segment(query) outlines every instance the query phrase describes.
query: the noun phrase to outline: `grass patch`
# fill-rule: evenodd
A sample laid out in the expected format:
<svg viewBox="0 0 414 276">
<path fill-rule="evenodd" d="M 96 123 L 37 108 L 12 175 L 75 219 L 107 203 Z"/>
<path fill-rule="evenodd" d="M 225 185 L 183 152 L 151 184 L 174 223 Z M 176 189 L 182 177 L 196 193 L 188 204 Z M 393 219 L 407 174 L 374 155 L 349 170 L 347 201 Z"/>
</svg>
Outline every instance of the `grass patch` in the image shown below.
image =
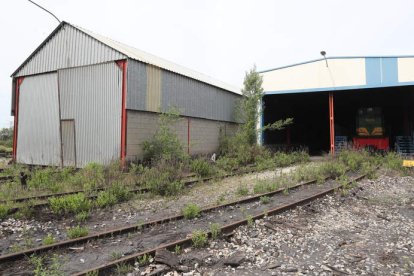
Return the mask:
<svg viewBox="0 0 414 276">
<path fill-rule="evenodd" d="M 78 226 L 68 229 L 67 234 L 70 239 L 72 239 L 87 236 L 88 234 L 88 229 L 86 227 L 82 227 L 78 225 Z"/>
<path fill-rule="evenodd" d="M 0 219 L 3 219 L 7 217 L 10 211 L 10 207 L 9 206 L 4 204 L 0 204 Z"/>
<path fill-rule="evenodd" d="M 260 201 L 262 204 L 266 204 L 270 203 L 270 198 L 267 196 L 262 196 L 261 198 L 260 196 Z"/>
<path fill-rule="evenodd" d="M 199 158 L 192 161 L 191 162 L 190 168 L 192 172 L 196 173 L 198 176 L 202 177 L 206 177 L 210 176 L 214 174 L 214 170 L 212 165 L 207 161 L 203 159 Z"/>
<path fill-rule="evenodd" d="M 70 214 L 68 213 L 76 214 L 82 212 L 87 212 L 91 209 L 92 205 L 92 201 L 86 198 L 85 193 L 79 193 L 77 194 L 69 195 L 61 197 L 54 197 L 49 199 L 50 209 L 56 214 Z"/>
<path fill-rule="evenodd" d="M 78 222 L 84 222 L 88 219 L 90 215 L 89 216 L 89 212 L 85 211 L 83 211 L 81 212 L 77 214 L 76 213 L 75 220 Z"/>
<path fill-rule="evenodd" d="M 199 216 L 201 211 L 201 208 L 197 205 L 193 203 L 188 203 L 182 210 L 183 216 L 187 219 L 192 219 Z"/>
<path fill-rule="evenodd" d="M 48 234 L 44 239 L 43 237 L 42 244 L 45 245 L 50 245 L 55 243 L 56 242 L 55 239 L 52 234 Z"/>
<path fill-rule="evenodd" d="M 221 229 L 219 224 L 218 223 L 214 223 L 210 225 L 210 230 L 212 239 L 217 239 L 219 236 L 221 232 Z"/>
<path fill-rule="evenodd" d="M 240 184 L 237 189 L 236 192 L 237 195 L 242 196 L 247 196 L 249 194 L 249 190 L 247 186 L 245 185 Z"/>
<path fill-rule="evenodd" d="M 194 230 L 192 234 L 192 240 L 193 246 L 197 248 L 201 248 L 205 246 L 206 246 L 208 239 L 207 233 L 205 231 L 201 230 Z"/>
</svg>

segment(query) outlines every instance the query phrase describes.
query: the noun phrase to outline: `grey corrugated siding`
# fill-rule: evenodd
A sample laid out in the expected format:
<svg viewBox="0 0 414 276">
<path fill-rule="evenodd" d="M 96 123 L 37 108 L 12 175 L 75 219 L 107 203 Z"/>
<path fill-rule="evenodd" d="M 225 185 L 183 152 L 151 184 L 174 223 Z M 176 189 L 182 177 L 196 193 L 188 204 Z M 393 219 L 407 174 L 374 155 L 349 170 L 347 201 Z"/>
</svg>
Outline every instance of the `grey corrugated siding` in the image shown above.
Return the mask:
<svg viewBox="0 0 414 276">
<path fill-rule="evenodd" d="M 126 105 L 127 109 L 145 110 L 146 106 L 147 77 L 147 73 L 146 64 L 136 61 L 132 60 L 128 60 L 127 71 L 127 100 Z"/>
<path fill-rule="evenodd" d="M 126 56 L 111 48 L 71 26 L 69 25 L 64 25 L 64 27 L 60 30 L 48 41 L 42 47 L 15 75 L 16 76 L 21 76 L 53 71 L 66 68 L 95 64 L 115 60 L 124 59 Z"/>
<path fill-rule="evenodd" d="M 53 165 L 58 166 L 61 164 L 60 153 L 59 106 L 58 101 L 58 88 L 57 73 L 49 73 L 30 77 L 26 77 L 20 87 L 19 98 L 18 123 L 17 160 L 19 163 L 39 165 Z"/>
<path fill-rule="evenodd" d="M 241 96 L 190 78 L 171 72 L 161 69 L 161 101 L 160 106 L 162 111 L 166 111 L 173 107 L 177 107 L 180 111 L 181 115 L 221 121 L 235 122 L 234 114 L 234 110 L 236 103 L 241 97 Z M 147 102 L 152 99 L 147 95 L 151 92 L 148 75 L 152 71 L 148 69 L 152 66 L 136 61 L 128 60 L 128 84 L 127 109 L 142 111 L 154 111 L 153 108 L 147 108 L 155 104 Z"/>
<path fill-rule="evenodd" d="M 188 116 L 223 121 L 227 121 L 234 122 L 234 108 L 238 99 L 240 99 L 240 96 L 234 94 L 213 86 L 164 70 L 162 77 L 162 91 L 161 106 L 164 111 L 169 109 L 171 107 L 178 107 L 183 115 Z"/>
<path fill-rule="evenodd" d="M 83 167 L 90 162 L 96 162 L 107 164 L 120 158 L 121 130 L 121 108 L 122 86 L 122 72 L 115 62 L 97 65 L 61 70 L 59 72 L 59 83 L 61 110 L 61 119 L 74 119 L 75 123 L 76 145 L 76 157 L 77 167 Z"/>
</svg>

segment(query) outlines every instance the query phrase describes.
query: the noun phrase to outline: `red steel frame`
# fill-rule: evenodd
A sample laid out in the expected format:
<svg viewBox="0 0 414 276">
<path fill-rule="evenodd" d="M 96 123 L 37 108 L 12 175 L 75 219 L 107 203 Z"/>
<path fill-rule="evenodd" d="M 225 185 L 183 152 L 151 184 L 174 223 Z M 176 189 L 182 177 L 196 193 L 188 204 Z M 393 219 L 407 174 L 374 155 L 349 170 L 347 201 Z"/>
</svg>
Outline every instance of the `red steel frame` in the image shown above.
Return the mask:
<svg viewBox="0 0 414 276">
<path fill-rule="evenodd" d="M 15 104 L 14 121 L 13 140 L 12 157 L 13 161 L 16 161 L 17 155 L 17 147 L 18 127 L 18 122 L 19 102 L 19 97 L 20 85 L 22 84 L 24 77 L 17 77 L 15 81 Z"/>
<path fill-rule="evenodd" d="M 122 91 L 121 122 L 121 153 L 120 151 L 121 162 L 124 164 L 126 156 L 126 135 L 127 123 L 126 102 L 126 89 L 127 81 L 126 83 L 127 73 L 127 60 L 121 60 L 116 62 L 119 67 L 121 68 L 122 72 Z"/>
<path fill-rule="evenodd" d="M 335 139 L 334 120 L 334 103 L 333 92 L 329 92 L 329 115 L 330 133 L 330 154 L 333 155 L 334 155 L 335 151 Z"/>
</svg>

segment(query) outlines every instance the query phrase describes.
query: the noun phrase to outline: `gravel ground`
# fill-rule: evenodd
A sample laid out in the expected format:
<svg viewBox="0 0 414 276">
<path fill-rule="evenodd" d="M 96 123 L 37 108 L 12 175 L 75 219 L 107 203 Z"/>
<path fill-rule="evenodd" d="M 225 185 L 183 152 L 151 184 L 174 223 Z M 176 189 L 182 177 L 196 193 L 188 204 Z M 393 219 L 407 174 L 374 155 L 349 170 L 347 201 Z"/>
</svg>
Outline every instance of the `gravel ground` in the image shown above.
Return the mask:
<svg viewBox="0 0 414 276">
<path fill-rule="evenodd" d="M 137 197 L 127 202 L 115 205 L 114 207 L 105 209 L 92 211 L 90 218 L 87 222 L 82 224 L 89 229 L 90 234 L 106 230 L 161 218 L 180 213 L 183 207 L 190 203 L 195 203 L 201 207 L 205 207 L 217 204 L 219 200 L 222 202 L 239 199 L 250 196 L 241 196 L 237 194 L 237 190 L 240 185 L 245 185 L 251 191 L 257 180 L 262 179 L 271 179 L 281 174 L 288 174 L 296 169 L 297 165 L 285 168 L 279 168 L 272 170 L 227 178 L 217 181 L 212 181 L 194 184 L 191 188 L 186 189 L 182 195 L 175 197 L 163 197 L 146 194 Z M 57 241 L 67 239 L 66 233 L 69 228 L 79 224 L 70 217 L 64 218 L 51 214 L 48 210 L 44 210 L 33 219 L 19 219 L 9 218 L 4 220 L 0 220 L 0 253 L 3 254 L 10 252 L 20 251 L 26 248 L 42 245 L 42 239 L 49 234 L 53 235 Z"/>
<path fill-rule="evenodd" d="M 189 249 L 179 257 L 184 267 L 165 274 L 171 275 L 305 275 L 414 275 L 414 178 L 389 175 L 383 174 L 375 180 L 364 180 L 345 197 L 339 195 L 327 196 L 312 203 L 276 216 L 257 221 L 252 227 L 244 226 L 237 229 L 231 239 L 214 241 L 205 249 Z M 139 272 L 135 275 L 145 275 L 145 273 Z"/>
</svg>

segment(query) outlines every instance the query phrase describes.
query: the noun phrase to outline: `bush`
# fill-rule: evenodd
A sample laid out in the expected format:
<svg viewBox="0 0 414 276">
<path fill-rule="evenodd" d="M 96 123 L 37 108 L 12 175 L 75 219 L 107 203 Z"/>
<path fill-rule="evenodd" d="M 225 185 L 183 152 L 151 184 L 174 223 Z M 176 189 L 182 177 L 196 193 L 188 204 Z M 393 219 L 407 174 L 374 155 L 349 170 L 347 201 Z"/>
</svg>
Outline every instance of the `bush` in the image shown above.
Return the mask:
<svg viewBox="0 0 414 276">
<path fill-rule="evenodd" d="M 329 176 L 333 178 L 337 178 L 345 174 L 346 170 L 346 166 L 342 163 L 333 161 L 322 164 L 323 165 L 319 166 L 319 171 L 321 175 L 325 176 Z"/>
<path fill-rule="evenodd" d="M 360 151 L 344 150 L 345 151 L 341 151 L 338 155 L 338 159 L 344 164 L 352 171 L 356 171 L 361 169 L 363 163 L 367 161 L 369 161 L 370 157 L 368 153 L 364 151 Z"/>
<path fill-rule="evenodd" d="M 129 192 L 126 187 L 121 184 L 116 182 L 111 185 L 106 191 L 99 192 L 96 201 L 96 205 L 101 208 L 115 205 L 117 203 L 127 200 L 129 197 Z"/>
<path fill-rule="evenodd" d="M 227 157 L 224 156 L 224 157 L 219 158 L 216 162 L 216 166 L 221 169 L 227 172 L 231 172 L 238 168 L 238 163 L 236 159 Z"/>
<path fill-rule="evenodd" d="M 115 195 L 114 195 L 108 191 L 101 191 L 103 192 L 99 192 L 96 201 L 96 205 L 101 208 L 112 206 L 116 204 L 117 202 Z"/>
<path fill-rule="evenodd" d="M 210 163 L 205 160 L 201 159 L 196 159 L 191 162 L 191 171 L 197 174 L 198 176 L 205 177 L 212 175 L 214 172 L 213 168 Z"/>
<path fill-rule="evenodd" d="M 287 154 L 283 152 L 278 152 L 274 154 L 274 159 L 276 166 L 281 167 L 285 167 L 290 165 L 294 162 L 293 157 L 292 155 Z"/>
<path fill-rule="evenodd" d="M 103 165 L 96 163 L 88 163 L 84 168 L 79 171 L 77 175 L 78 181 L 81 181 L 85 190 L 94 190 L 101 187 L 105 184 L 105 168 Z"/>
<path fill-rule="evenodd" d="M 169 196 L 178 194 L 182 189 L 183 185 L 180 179 L 181 175 L 182 168 L 182 164 L 171 160 L 159 160 L 154 166 L 144 172 L 142 176 L 142 180 L 145 184 L 154 194 L 165 195 Z"/>
<path fill-rule="evenodd" d="M 179 112 L 176 110 L 172 110 L 166 113 L 161 113 L 159 117 L 159 124 L 158 128 L 156 132 L 151 139 L 143 143 L 144 159 L 152 162 L 156 162 L 163 159 L 170 160 L 172 159 L 177 160 L 184 160 L 187 156 L 183 149 L 183 147 L 176 133 L 171 127 L 173 125 L 179 120 Z"/>
<path fill-rule="evenodd" d="M 88 211 L 92 208 L 92 204 L 91 200 L 87 199 L 83 193 L 79 193 L 77 194 L 69 195 L 61 197 L 54 197 L 49 199 L 49 201 L 50 207 L 53 212 L 57 214 L 67 214 L 72 213 L 76 214 L 81 212 L 84 211 Z"/>
<path fill-rule="evenodd" d="M 193 203 L 189 203 L 184 207 L 182 211 L 183 215 L 186 219 L 191 219 L 199 216 L 201 211 L 201 208 L 197 205 Z"/>
<path fill-rule="evenodd" d="M 205 246 L 207 243 L 208 238 L 206 232 L 202 230 L 195 230 L 197 231 L 193 231 L 192 236 L 192 240 L 194 247 L 200 248 Z"/>
<path fill-rule="evenodd" d="M 406 168 L 402 166 L 403 162 L 403 160 L 401 156 L 394 152 L 389 152 L 384 156 L 383 161 L 383 166 L 388 169 L 398 171 L 404 171 L 408 170 Z"/>
<path fill-rule="evenodd" d="M 87 236 L 88 234 L 88 229 L 85 227 L 80 227 L 79 225 L 75 227 L 69 229 L 67 233 L 68 237 L 71 239 Z"/>
</svg>

